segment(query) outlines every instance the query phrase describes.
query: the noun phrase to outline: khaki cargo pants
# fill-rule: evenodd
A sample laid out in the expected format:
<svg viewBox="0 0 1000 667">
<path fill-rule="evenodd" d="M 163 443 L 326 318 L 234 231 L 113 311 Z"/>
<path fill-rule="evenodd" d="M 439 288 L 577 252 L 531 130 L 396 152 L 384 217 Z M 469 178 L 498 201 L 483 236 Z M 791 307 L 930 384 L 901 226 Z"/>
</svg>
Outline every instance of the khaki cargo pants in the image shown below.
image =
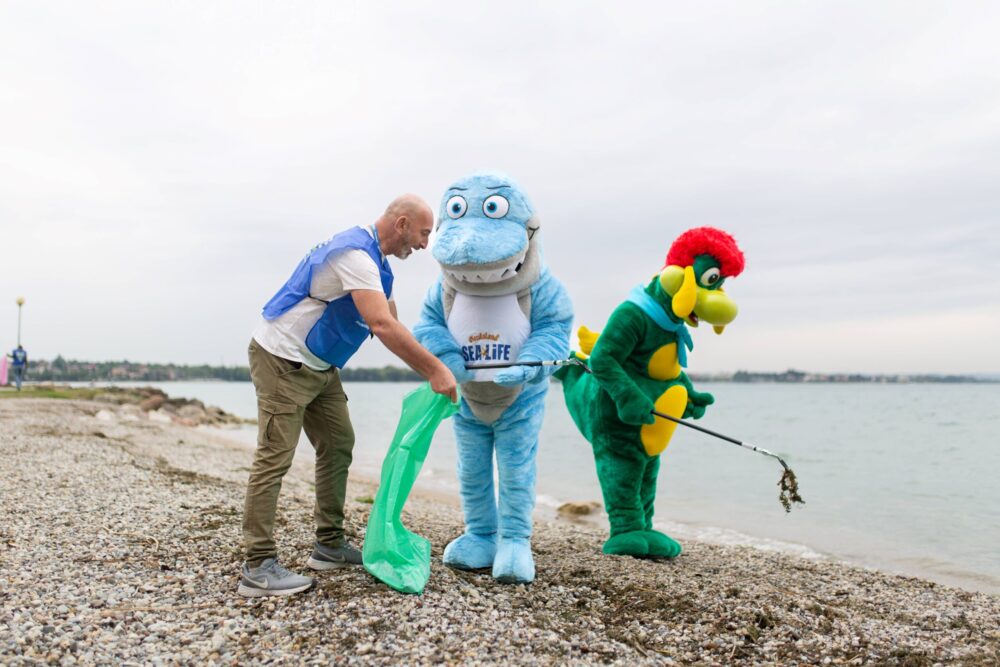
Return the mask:
<svg viewBox="0 0 1000 667">
<path fill-rule="evenodd" d="M 343 527 L 346 486 L 355 438 L 347 406 L 347 401 L 337 369 L 332 367 L 326 371 L 315 371 L 302 364 L 274 356 L 252 340 L 249 347 L 250 374 L 257 393 L 259 428 L 257 444 L 245 498 L 243 530 L 247 564 L 251 567 L 258 566 L 264 559 L 277 556 L 273 533 L 278 498 L 283 477 L 290 468 L 303 426 L 315 450 L 316 539 L 324 545 L 339 546 L 344 542 Z"/>
</svg>

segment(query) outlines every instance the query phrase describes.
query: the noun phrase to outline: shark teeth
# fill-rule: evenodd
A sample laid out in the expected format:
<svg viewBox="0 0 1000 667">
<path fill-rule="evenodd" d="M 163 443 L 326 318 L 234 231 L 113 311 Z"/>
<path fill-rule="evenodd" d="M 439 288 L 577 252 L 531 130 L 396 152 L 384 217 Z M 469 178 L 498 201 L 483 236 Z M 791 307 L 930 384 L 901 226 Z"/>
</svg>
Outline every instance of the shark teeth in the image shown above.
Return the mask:
<svg viewBox="0 0 1000 667">
<path fill-rule="evenodd" d="M 474 265 L 462 265 L 469 268 L 444 268 L 444 271 L 456 281 L 470 283 L 493 283 L 505 280 L 514 276 L 527 255 L 526 251 L 518 257 L 514 258 L 508 263 L 497 268 L 485 270 Z"/>
</svg>

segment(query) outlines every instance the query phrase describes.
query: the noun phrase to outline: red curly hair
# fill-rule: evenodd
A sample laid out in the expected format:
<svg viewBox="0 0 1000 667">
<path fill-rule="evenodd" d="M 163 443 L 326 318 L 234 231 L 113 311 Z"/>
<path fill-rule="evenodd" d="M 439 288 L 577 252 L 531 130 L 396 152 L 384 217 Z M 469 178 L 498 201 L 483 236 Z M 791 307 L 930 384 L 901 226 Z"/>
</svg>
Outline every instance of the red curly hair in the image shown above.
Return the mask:
<svg viewBox="0 0 1000 667">
<path fill-rule="evenodd" d="M 719 262 L 722 277 L 736 277 L 744 270 L 745 261 L 743 253 L 732 236 L 726 232 L 712 227 L 698 227 L 685 231 L 672 244 L 667 254 L 665 266 L 691 266 L 698 255 L 709 254 Z"/>
</svg>

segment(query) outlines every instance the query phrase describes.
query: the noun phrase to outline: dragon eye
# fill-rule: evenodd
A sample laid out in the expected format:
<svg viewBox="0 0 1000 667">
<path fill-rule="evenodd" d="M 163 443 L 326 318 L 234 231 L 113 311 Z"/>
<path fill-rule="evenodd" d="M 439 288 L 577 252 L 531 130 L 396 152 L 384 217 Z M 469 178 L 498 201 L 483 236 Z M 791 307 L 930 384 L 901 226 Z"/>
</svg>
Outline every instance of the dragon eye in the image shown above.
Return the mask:
<svg viewBox="0 0 1000 667">
<path fill-rule="evenodd" d="M 718 283 L 721 278 L 721 273 L 719 268 L 713 267 L 706 270 L 701 276 L 699 281 L 703 287 L 711 287 Z"/>
<path fill-rule="evenodd" d="M 446 204 L 446 211 L 449 217 L 453 219 L 461 218 L 467 212 L 467 202 L 462 196 L 456 195 L 448 200 Z"/>
<path fill-rule="evenodd" d="M 504 217 L 507 213 L 509 209 L 509 203 L 507 199 L 500 195 L 492 195 L 485 200 L 483 204 L 483 211 L 486 216 L 494 219 Z"/>
</svg>

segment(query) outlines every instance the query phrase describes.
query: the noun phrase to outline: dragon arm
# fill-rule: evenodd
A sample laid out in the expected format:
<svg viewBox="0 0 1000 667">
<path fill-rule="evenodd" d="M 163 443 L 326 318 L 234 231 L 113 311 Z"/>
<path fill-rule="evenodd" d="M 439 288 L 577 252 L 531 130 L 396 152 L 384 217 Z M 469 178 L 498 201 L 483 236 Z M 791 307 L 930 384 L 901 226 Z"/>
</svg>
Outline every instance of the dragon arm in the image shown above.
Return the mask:
<svg viewBox="0 0 1000 667">
<path fill-rule="evenodd" d="M 594 377 L 615 403 L 622 422 L 633 424 L 653 423 L 655 419 L 651 412 L 655 405 L 629 376 L 624 367 L 624 362 L 632 353 L 643 335 L 645 315 L 630 303 L 623 303 L 616 308 L 593 348 L 589 361 Z"/>
<path fill-rule="evenodd" d="M 444 314 L 442 298 L 442 280 L 440 276 L 429 289 L 422 308 L 420 317 L 413 329 L 413 334 L 417 341 L 438 358 L 451 370 L 457 382 L 464 383 L 473 380 L 473 374 L 465 368 L 465 363 L 461 355 L 461 348 L 448 329 Z"/>
<path fill-rule="evenodd" d="M 686 373 L 682 372 L 679 378 L 681 382 L 687 390 L 688 396 L 687 404 L 684 412 L 681 418 L 691 418 L 698 419 L 703 416 L 708 406 L 713 404 L 715 399 L 711 393 L 696 391 L 690 379 Z"/>
</svg>

